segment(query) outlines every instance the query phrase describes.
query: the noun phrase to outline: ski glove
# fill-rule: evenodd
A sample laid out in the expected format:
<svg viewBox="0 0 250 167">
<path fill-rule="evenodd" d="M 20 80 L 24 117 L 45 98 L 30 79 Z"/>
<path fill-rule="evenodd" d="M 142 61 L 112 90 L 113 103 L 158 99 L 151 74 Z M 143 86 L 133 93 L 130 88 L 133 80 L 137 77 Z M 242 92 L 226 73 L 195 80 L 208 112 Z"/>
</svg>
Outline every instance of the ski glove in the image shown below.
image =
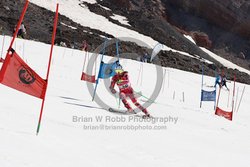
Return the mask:
<svg viewBox="0 0 250 167">
<path fill-rule="evenodd" d="M 113 88 L 110 88 L 112 94 L 115 94 L 116 92 L 117 91 Z"/>
</svg>

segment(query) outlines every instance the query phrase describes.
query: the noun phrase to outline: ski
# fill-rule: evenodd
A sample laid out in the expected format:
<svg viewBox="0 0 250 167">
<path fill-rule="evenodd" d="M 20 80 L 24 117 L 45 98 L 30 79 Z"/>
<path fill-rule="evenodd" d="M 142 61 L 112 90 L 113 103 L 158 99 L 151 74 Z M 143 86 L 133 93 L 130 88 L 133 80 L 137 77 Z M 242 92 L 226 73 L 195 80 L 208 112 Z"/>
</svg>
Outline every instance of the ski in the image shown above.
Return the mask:
<svg viewBox="0 0 250 167">
<path fill-rule="evenodd" d="M 123 111 L 111 108 L 108 108 L 108 111 L 114 113 L 124 115 L 133 115 L 138 114 L 134 112 L 132 113 L 127 111 Z"/>
<path fill-rule="evenodd" d="M 139 114 L 140 112 L 137 113 L 135 112 L 132 113 L 127 111 L 124 112 L 124 111 L 117 110 L 112 108 L 109 108 L 108 111 L 114 113 L 114 114 L 125 115 L 129 115 L 137 117 L 140 117 L 144 119 L 150 119 L 154 118 L 150 115 L 151 116 L 146 116 L 145 114 L 141 115 L 143 114 Z"/>
</svg>

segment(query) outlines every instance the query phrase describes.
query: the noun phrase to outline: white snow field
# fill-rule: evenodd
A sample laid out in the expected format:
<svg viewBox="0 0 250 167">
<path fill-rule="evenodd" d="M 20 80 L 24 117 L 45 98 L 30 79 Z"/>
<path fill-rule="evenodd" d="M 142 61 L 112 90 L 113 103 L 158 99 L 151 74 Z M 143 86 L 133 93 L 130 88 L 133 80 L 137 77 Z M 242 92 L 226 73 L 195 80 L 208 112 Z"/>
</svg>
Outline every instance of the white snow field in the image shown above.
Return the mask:
<svg viewBox="0 0 250 167">
<path fill-rule="evenodd" d="M 164 86 L 157 99 L 147 110 L 156 118 L 147 123 L 139 117 L 113 114 L 103 109 L 92 101 L 85 82 L 80 80 L 85 52 L 59 47 L 55 47 L 52 64 L 42 123 L 39 135 L 36 137 L 36 129 L 40 110 L 41 100 L 0 84 L 0 167 L 53 167 L 57 166 L 64 167 L 80 167 L 84 166 L 93 167 L 153 167 L 164 167 L 168 166 L 175 167 L 219 167 L 223 166 L 232 167 L 238 166 L 243 167 L 248 167 L 250 163 L 249 157 L 250 153 L 250 115 L 249 111 L 250 103 L 249 97 L 250 93 L 249 85 L 235 83 L 238 90 L 238 104 L 244 85 L 246 87 L 244 96 L 238 112 L 234 114 L 232 122 L 214 115 L 213 102 L 204 102 L 202 108 L 199 107 L 200 101 L 201 77 L 200 75 L 169 68 L 162 68 L 166 72 Z M 45 79 L 50 46 L 42 43 L 17 39 L 14 48 L 18 53 L 41 77 Z M 143 95 L 150 96 L 155 86 L 156 78 L 155 66 L 151 64 L 144 64 L 131 60 L 122 59 L 121 63 L 125 69 L 129 71 L 133 87 L 137 91 L 142 91 Z M 113 107 L 117 107 L 116 99 L 105 89 L 104 83 L 101 79 L 97 91 L 97 95 L 102 98 L 104 102 Z M 230 110 L 232 103 L 228 99 L 228 92 L 223 89 L 219 106 L 226 110 Z M 204 81 L 204 89 L 211 89 L 206 87 L 214 84 L 214 78 L 205 76 Z M 141 65 L 143 69 L 142 85 L 138 78 Z M 3 55 L 7 49 L 10 39 L 6 36 Z M 232 94 L 233 81 L 229 85 L 231 98 Z M 158 118 L 165 119 L 165 123 L 160 121 L 152 122 Z M 76 122 L 76 118 L 84 118 L 84 122 Z M 97 116 L 104 118 L 99 123 L 96 119 Z M 123 128 L 130 127 L 131 129 L 114 130 L 114 128 Z M 143 103 L 146 99 L 141 96 L 139 102 Z M 0 47 L 4 36 L 0 36 Z M 115 122 L 109 122 L 109 118 Z"/>
<path fill-rule="evenodd" d="M 239 71 L 247 73 L 249 75 L 250 75 L 250 71 L 235 64 L 215 54 L 207 49 L 206 48 L 200 47 L 201 49 L 212 57 L 220 62 L 223 66 L 234 69 L 238 69 Z"/>
</svg>

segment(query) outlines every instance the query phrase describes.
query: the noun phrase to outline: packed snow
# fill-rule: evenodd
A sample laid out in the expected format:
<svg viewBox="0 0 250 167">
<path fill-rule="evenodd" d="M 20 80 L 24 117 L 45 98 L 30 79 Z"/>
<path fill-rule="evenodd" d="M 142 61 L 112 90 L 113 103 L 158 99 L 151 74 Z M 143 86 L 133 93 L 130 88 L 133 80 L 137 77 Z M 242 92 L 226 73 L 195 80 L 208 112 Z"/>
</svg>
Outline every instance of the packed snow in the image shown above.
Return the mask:
<svg viewBox="0 0 250 167">
<path fill-rule="evenodd" d="M 47 10 L 55 11 L 56 3 L 60 3 L 59 13 L 68 17 L 81 25 L 105 32 L 112 35 L 117 38 L 124 40 L 128 40 L 136 43 L 141 46 L 152 48 L 159 42 L 150 37 L 139 33 L 135 31 L 118 25 L 111 22 L 106 18 L 102 16 L 96 14 L 90 11 L 87 7 L 83 7 L 79 5 L 79 2 L 85 2 L 93 4 L 98 3 L 94 0 L 70 0 L 72 1 L 64 0 L 51 1 L 35 0 L 30 0 L 30 2 L 42 7 L 49 9 Z M 214 58 L 220 62 L 225 66 L 231 68 L 235 68 L 243 72 L 250 73 L 249 71 L 230 62 L 216 55 L 210 51 L 204 48 L 200 48 L 209 54 L 210 56 Z M 208 60 L 202 58 L 201 60 L 199 56 L 194 56 L 188 53 L 174 49 L 164 45 L 163 50 L 176 52 L 186 56 L 200 60 L 207 63 L 212 64 L 212 62 Z M 126 17 L 122 16 L 115 15 L 115 18 L 123 24 L 127 24 Z M 183 35 L 192 42 L 194 42 L 190 36 Z"/>
<path fill-rule="evenodd" d="M 184 33 L 184 37 L 191 41 L 192 43 L 196 44 L 196 43 L 193 38 L 189 35 L 185 35 Z"/>
<path fill-rule="evenodd" d="M 148 122 L 138 121 L 139 117 L 117 115 L 106 111 L 91 100 L 91 96 L 87 88 L 86 82 L 80 80 L 85 53 L 81 51 L 55 46 L 54 50 L 48 89 L 40 133 L 36 136 L 36 130 L 41 104 L 41 99 L 30 96 L 0 84 L 0 156 L 0 165 L 6 167 L 16 166 L 21 167 L 33 166 L 40 167 L 71 166 L 78 167 L 82 166 L 103 167 L 122 167 L 135 166 L 150 167 L 154 166 L 161 167 L 169 166 L 174 167 L 200 166 L 205 167 L 218 167 L 225 166 L 229 167 L 242 166 L 248 166 L 250 162 L 249 158 L 250 152 L 250 127 L 249 98 L 250 93 L 249 85 L 236 83 L 239 99 L 245 85 L 246 88 L 239 111 L 235 113 L 232 122 L 214 115 L 213 102 L 204 102 L 202 108 L 200 108 L 201 75 L 169 68 L 162 68 L 163 76 L 157 76 L 163 78 L 163 85 L 157 100 L 147 109 L 156 118 L 163 118 L 167 122 Z M 121 59 L 121 64 L 129 73 L 132 85 L 136 91 L 141 91 L 144 96 L 150 96 L 155 87 L 157 75 L 155 65 L 125 59 Z M 13 49 L 41 76 L 45 79 L 50 46 L 42 43 L 17 39 Z M 106 104 L 118 108 L 117 99 L 111 95 L 104 85 L 105 81 L 101 80 L 96 93 Z M 230 110 L 232 104 L 231 102 L 233 82 L 229 83 L 230 93 L 223 88 L 219 106 L 225 110 Z M 204 89 L 209 89 L 214 83 L 215 78 L 204 76 Z M 114 130 L 114 128 L 129 126 L 135 128 L 143 127 L 147 129 L 127 130 Z M 4 46 L 3 59 L 11 38 L 6 37 Z M 142 103 L 147 99 L 140 97 L 138 102 Z M 102 121 L 98 122 L 95 117 L 103 117 Z M 2 46 L 3 36 L 0 36 L 0 46 Z M 105 62 L 111 58 L 106 57 Z M 147 131 L 149 127 L 153 128 Z M 100 59 L 99 55 L 98 64 Z"/>
<path fill-rule="evenodd" d="M 111 11 L 111 9 L 106 7 L 99 4 L 99 6 L 108 11 Z"/>
<path fill-rule="evenodd" d="M 200 47 L 203 51 L 207 53 L 212 57 L 221 63 L 223 66 L 234 69 L 238 69 L 239 71 L 244 72 L 250 75 L 250 71 L 235 64 L 217 55 L 205 48 L 201 47 Z"/>
<path fill-rule="evenodd" d="M 123 16 L 115 14 L 112 16 L 110 16 L 111 18 L 118 21 L 122 24 L 129 26 L 131 26 L 128 22 L 127 18 Z"/>
<path fill-rule="evenodd" d="M 92 12 L 85 6 L 84 8 L 79 5 L 79 1 L 77 0 L 73 0 L 69 1 L 65 0 L 57 0 L 60 5 L 59 9 L 59 13 L 68 17 L 78 23 L 86 27 L 90 27 L 90 28 L 102 31 L 113 35 L 113 36 L 122 40 L 126 40 L 137 43 L 140 46 L 149 47 L 147 48 L 152 48 L 159 42 L 157 41 L 156 41 L 150 37 L 139 33 L 135 31 L 110 22 L 108 19 L 102 16 L 96 14 Z M 33 3 L 37 5 L 49 9 L 47 10 L 55 11 L 56 2 L 52 1 L 34 0 L 29 0 Z M 177 52 L 186 56 L 194 58 L 199 59 L 199 56 L 195 57 L 188 53 L 176 50 L 171 48 L 167 46 L 166 46 L 162 49 L 165 50 L 170 51 Z M 127 25 L 129 25 L 127 21 L 126 22 L 126 17 L 118 15 L 114 15 L 112 18 L 119 21 L 121 23 Z M 80 2 L 96 3 L 96 1 L 92 0 L 81 0 Z"/>
<path fill-rule="evenodd" d="M 125 37 L 129 37 L 134 40 L 131 42 L 136 42 L 141 45 L 143 43 L 138 43 L 138 39 L 143 41 L 147 41 L 147 47 L 152 47 L 158 42 L 149 37 L 141 34 L 137 32 L 118 25 L 111 22 L 106 18 L 100 15 L 98 15 L 92 12 L 85 6 L 84 8 L 79 5 L 79 0 L 57 0 L 57 1 L 60 5 L 59 9 L 59 13 L 68 17 L 78 23 L 84 26 L 89 27 L 93 29 L 99 30 L 106 33 L 111 34 L 117 38 Z M 29 1 L 37 5 L 48 9 L 52 11 L 55 11 L 56 2 L 52 1 L 35 0 L 31 0 Z M 80 2 L 96 3 L 96 1 L 92 0 L 81 0 Z M 119 20 L 121 21 L 120 18 L 119 16 Z"/>
<path fill-rule="evenodd" d="M 217 55 L 211 51 L 203 47 L 200 47 L 202 50 L 216 60 L 220 62 L 223 66 L 234 69 L 238 69 L 239 71 L 244 72 L 250 75 L 250 71 L 235 64 Z M 185 37 L 195 44 L 196 44 L 194 40 L 193 40 L 191 36 L 187 35 L 184 35 L 184 37 Z M 207 62 L 210 63 L 212 62 Z"/>
<path fill-rule="evenodd" d="M 66 23 L 61 22 L 61 24 L 74 30 L 78 29 L 77 28 L 70 25 L 64 24 Z"/>
</svg>

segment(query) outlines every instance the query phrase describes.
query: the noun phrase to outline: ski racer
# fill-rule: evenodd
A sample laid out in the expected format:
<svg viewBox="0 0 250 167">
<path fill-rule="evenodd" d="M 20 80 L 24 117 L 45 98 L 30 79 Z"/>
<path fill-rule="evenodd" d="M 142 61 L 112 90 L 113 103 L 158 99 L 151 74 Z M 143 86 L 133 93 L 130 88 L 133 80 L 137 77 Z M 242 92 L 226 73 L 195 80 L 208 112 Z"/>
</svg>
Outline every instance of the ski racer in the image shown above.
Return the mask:
<svg viewBox="0 0 250 167">
<path fill-rule="evenodd" d="M 116 75 L 113 76 L 110 87 L 110 91 L 114 94 L 116 93 L 116 90 L 114 88 L 116 84 L 119 88 L 119 94 L 122 101 L 124 105 L 128 110 L 128 112 L 133 113 L 133 110 L 128 102 L 126 98 L 130 98 L 134 105 L 137 107 L 145 114 L 144 117 L 150 117 L 150 115 L 147 110 L 147 109 L 142 106 L 142 105 L 138 103 L 136 98 L 134 95 L 134 91 L 129 80 L 128 73 L 129 72 L 122 70 L 124 69 L 116 69 Z"/>
</svg>

